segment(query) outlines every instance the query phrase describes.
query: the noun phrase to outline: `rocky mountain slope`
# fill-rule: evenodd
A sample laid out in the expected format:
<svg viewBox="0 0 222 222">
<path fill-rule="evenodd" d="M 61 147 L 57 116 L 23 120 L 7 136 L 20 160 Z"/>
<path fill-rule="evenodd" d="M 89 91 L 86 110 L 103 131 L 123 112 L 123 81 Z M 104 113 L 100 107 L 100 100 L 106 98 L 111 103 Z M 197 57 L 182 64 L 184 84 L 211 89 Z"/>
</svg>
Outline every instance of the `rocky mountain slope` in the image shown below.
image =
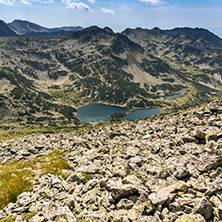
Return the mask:
<svg viewBox="0 0 222 222">
<path fill-rule="evenodd" d="M 222 141 L 222 101 L 216 101 L 198 108 L 183 111 L 170 115 L 161 115 L 155 118 L 130 122 L 108 124 L 102 127 L 65 134 L 54 135 L 50 134 L 42 135 L 33 135 L 6 141 L 0 141 L 0 221 L 29 221 L 33 222 L 50 221 L 99 221 L 104 222 L 113 221 L 182 222 L 186 221 L 207 222 L 222 221 L 222 163 L 221 159 Z"/>
<path fill-rule="evenodd" d="M 18 35 L 13 31 L 12 31 L 4 21 L 0 20 L 0 37 L 14 36 Z"/>
<path fill-rule="evenodd" d="M 76 107 L 92 102 L 100 102 L 131 107 L 179 107 L 183 104 L 192 104 L 220 96 L 222 87 L 221 50 L 221 40 L 213 34 L 204 29 L 177 29 L 165 31 L 156 28 L 152 30 L 137 29 L 133 30 L 126 30 L 122 33 L 115 33 L 108 27 L 103 29 L 93 26 L 61 38 L 37 39 L 22 37 L 0 38 L 0 53 L 1 57 L 0 64 L 1 71 L 0 80 L 0 95 L 2 105 L 0 109 L 4 110 L 0 118 L 8 123 L 19 120 L 25 124 L 31 120 L 32 123 L 51 124 L 57 125 L 54 120 L 59 120 L 59 128 L 62 124 L 62 120 L 66 121 L 72 117 Z M 179 100 L 170 102 L 162 99 L 153 99 L 156 97 L 175 94 L 182 92 L 190 96 Z M 65 113 L 58 107 L 68 107 Z M 12 127 L 4 124 L 3 128 Z M 15 83 L 19 77 L 20 83 Z M 31 102 L 27 101 L 31 98 Z"/>
<path fill-rule="evenodd" d="M 19 35 L 22 35 L 27 36 L 33 38 L 52 38 L 65 36 L 73 32 L 82 30 L 83 28 L 79 26 L 69 26 L 65 27 L 49 28 L 43 27 L 39 25 L 28 21 L 18 20 L 14 20 L 13 22 L 9 23 L 8 24 L 9 28 Z"/>
</svg>

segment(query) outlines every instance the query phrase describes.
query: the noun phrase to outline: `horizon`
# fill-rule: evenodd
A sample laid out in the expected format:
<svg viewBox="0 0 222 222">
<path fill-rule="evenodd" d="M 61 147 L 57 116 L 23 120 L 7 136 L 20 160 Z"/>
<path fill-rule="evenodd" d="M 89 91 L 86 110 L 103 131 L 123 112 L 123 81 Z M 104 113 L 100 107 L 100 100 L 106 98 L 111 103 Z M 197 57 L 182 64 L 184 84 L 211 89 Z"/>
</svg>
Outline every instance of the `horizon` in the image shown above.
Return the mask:
<svg viewBox="0 0 222 222">
<path fill-rule="evenodd" d="M 120 33 L 129 28 L 130 29 L 136 29 L 138 28 L 150 30 L 157 28 L 158 28 L 163 31 L 168 30 L 172 30 L 177 28 L 181 28 L 181 29 L 185 28 L 196 29 L 203 29 L 207 30 L 211 32 L 217 36 L 222 39 L 222 37 L 218 35 L 214 32 L 208 29 L 207 29 L 200 27 L 174 27 L 171 29 L 163 29 L 159 27 L 154 27 L 150 28 L 138 27 L 140 26 L 136 27 L 132 28 L 133 27 L 127 27 L 124 29 L 120 31 L 116 31 L 111 28 L 112 27 L 107 26 L 103 26 L 103 27 L 96 25 L 86 26 L 88 27 L 76 26 L 72 25 L 66 26 L 65 25 L 53 27 L 47 27 L 40 24 L 38 24 L 34 22 L 26 20 L 20 19 L 15 19 L 10 22 L 6 22 L 6 24 L 9 24 L 15 21 L 19 21 L 28 22 L 38 25 L 44 28 L 54 28 L 71 27 L 80 27 L 84 29 L 89 28 L 94 26 L 98 26 L 96 27 L 103 29 L 106 27 L 110 28 L 110 29 L 116 33 Z M 1 20 L 5 22 L 4 20 L 0 19 Z M 81 31 L 80 29 L 79 31 Z"/>
<path fill-rule="evenodd" d="M 208 0 L 197 0 L 194 2 L 191 0 L 122 0 L 113 0 L 108 1 L 100 0 L 0 0 L 0 7 L 1 19 L 8 23 L 12 22 L 14 19 L 29 21 L 48 28 L 67 26 L 79 26 L 86 28 L 95 25 L 99 27 L 103 27 L 107 26 L 116 32 L 120 32 L 128 28 L 134 28 L 138 27 L 148 29 L 158 27 L 163 30 L 177 28 L 177 27 L 202 28 L 209 30 L 221 38 L 222 36 L 222 26 L 220 22 L 222 19 L 222 1 Z"/>
</svg>

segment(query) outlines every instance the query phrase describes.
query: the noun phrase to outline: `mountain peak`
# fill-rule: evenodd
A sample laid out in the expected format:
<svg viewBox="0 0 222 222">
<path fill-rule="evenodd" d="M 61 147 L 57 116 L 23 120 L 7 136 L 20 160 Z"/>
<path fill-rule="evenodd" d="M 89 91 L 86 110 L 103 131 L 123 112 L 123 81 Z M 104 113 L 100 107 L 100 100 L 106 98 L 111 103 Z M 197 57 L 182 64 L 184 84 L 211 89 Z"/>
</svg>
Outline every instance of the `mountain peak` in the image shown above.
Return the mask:
<svg viewBox="0 0 222 222">
<path fill-rule="evenodd" d="M 156 32 L 163 31 L 158 27 L 153 27 L 155 28 L 151 29 L 151 31 L 158 31 Z"/>
<path fill-rule="evenodd" d="M 111 34 L 114 34 L 114 31 L 110 28 L 106 26 L 106 27 L 103 28 L 104 30 Z"/>
<path fill-rule="evenodd" d="M 46 32 L 48 29 L 39 25 L 28 21 L 22 20 L 15 20 L 7 25 L 15 32 L 20 35 L 29 34 L 27 33 L 36 32 Z"/>
</svg>

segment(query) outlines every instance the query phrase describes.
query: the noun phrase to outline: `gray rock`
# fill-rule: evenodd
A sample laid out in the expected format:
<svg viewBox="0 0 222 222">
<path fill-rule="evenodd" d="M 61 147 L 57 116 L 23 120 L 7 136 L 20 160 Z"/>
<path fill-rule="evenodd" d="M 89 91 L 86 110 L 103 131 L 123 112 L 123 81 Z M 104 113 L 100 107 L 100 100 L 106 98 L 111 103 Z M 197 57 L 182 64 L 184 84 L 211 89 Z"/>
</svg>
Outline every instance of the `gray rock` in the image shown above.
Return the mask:
<svg viewBox="0 0 222 222">
<path fill-rule="evenodd" d="M 201 128 L 197 128 L 197 129 L 193 131 L 193 136 L 198 139 L 200 140 L 204 140 L 206 135 L 206 134 Z"/>
<path fill-rule="evenodd" d="M 1 210 L 0 211 L 0 220 L 5 218 L 6 217 L 8 216 Z"/>
<path fill-rule="evenodd" d="M 195 206 L 193 210 L 194 213 L 198 213 L 200 214 L 207 220 L 211 218 L 213 213 L 213 209 L 211 203 L 204 197 L 200 199 L 200 200 Z"/>
<path fill-rule="evenodd" d="M 45 216 L 48 220 L 53 221 L 62 221 L 77 222 L 77 220 L 73 213 L 71 211 L 67 206 L 63 207 L 60 207 L 54 210 L 55 209 L 48 210 L 45 214 Z"/>
<path fill-rule="evenodd" d="M 181 179 L 185 178 L 186 177 L 190 174 L 188 170 L 184 167 L 182 167 L 176 171 L 174 175 L 175 175 L 176 178 L 180 180 Z"/>
<path fill-rule="evenodd" d="M 170 187 L 165 187 L 160 189 L 158 192 L 150 194 L 149 197 L 149 198 L 154 205 L 161 205 L 165 203 L 168 199 L 171 193 L 175 191 L 176 187 L 174 186 L 168 186 Z"/>
<path fill-rule="evenodd" d="M 124 198 L 125 199 L 121 199 L 117 205 L 117 209 L 124 209 L 128 210 L 132 208 L 134 204 L 133 201 L 129 200 Z"/>
<path fill-rule="evenodd" d="M 130 184 L 122 184 L 122 182 L 121 181 L 117 181 L 109 180 L 109 181 L 104 184 L 104 185 L 108 191 L 112 192 L 113 197 L 117 200 L 122 198 L 127 197 L 133 194 L 137 194 L 138 192 L 138 190 L 134 185 Z"/>
</svg>

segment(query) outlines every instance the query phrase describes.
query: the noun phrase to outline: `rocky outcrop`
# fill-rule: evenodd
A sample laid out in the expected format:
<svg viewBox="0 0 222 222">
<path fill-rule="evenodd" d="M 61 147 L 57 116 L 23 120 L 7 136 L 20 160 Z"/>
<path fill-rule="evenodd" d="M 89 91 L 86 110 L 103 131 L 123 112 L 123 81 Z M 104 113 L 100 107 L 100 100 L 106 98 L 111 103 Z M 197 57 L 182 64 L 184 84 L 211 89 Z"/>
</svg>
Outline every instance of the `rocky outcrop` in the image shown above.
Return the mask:
<svg viewBox="0 0 222 222">
<path fill-rule="evenodd" d="M 6 163 L 14 160 L 19 161 L 30 161 L 50 153 L 57 151 L 63 152 L 62 157 L 69 164 L 71 169 L 66 171 L 69 175 L 65 178 L 49 173 L 41 175 L 34 171 L 33 188 L 30 192 L 20 193 L 15 203 L 9 203 L 0 213 L 0 220 L 14 215 L 17 221 L 24 221 L 23 213 L 32 213 L 31 222 L 51 221 L 147 221 L 180 222 L 185 221 L 210 222 L 222 220 L 222 163 L 221 159 L 222 149 L 222 102 L 216 101 L 204 107 L 166 116 L 158 117 L 154 119 L 140 120 L 132 122 L 115 123 L 89 131 L 83 131 L 60 135 L 32 135 L 8 141 L 0 141 L 0 163 Z"/>
</svg>

